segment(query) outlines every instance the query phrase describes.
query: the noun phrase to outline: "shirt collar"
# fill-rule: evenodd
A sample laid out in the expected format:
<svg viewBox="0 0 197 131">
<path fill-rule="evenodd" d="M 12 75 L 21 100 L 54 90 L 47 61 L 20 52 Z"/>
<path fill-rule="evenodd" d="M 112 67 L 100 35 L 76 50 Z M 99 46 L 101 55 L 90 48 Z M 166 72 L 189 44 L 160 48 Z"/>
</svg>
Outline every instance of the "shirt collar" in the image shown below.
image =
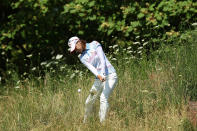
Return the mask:
<svg viewBox="0 0 197 131">
<path fill-rule="evenodd" d="M 88 43 L 86 43 L 86 47 L 84 51 L 83 50 L 82 54 L 86 52 L 90 49 L 90 44 Z"/>
<path fill-rule="evenodd" d="M 84 50 L 89 50 L 90 48 L 90 44 L 88 43 L 86 43 L 86 49 Z"/>
</svg>

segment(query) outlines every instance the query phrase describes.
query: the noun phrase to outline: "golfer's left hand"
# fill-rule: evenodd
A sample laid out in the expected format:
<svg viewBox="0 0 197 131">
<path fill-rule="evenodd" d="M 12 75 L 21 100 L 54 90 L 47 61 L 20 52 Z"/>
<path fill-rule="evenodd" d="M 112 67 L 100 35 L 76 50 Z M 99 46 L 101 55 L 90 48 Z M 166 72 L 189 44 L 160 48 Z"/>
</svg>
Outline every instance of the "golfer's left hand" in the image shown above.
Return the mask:
<svg viewBox="0 0 197 131">
<path fill-rule="evenodd" d="M 105 78 L 100 75 L 97 76 L 100 81 L 103 82 L 106 80 Z"/>
</svg>

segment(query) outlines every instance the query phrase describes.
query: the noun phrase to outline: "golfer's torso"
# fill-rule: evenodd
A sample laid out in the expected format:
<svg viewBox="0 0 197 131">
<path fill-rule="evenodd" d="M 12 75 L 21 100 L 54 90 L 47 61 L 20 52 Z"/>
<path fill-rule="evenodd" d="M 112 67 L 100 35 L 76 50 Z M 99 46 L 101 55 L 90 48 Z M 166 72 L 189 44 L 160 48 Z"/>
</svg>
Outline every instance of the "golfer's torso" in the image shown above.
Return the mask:
<svg viewBox="0 0 197 131">
<path fill-rule="evenodd" d="M 80 56 L 80 60 L 83 61 L 85 61 L 89 63 L 96 68 L 97 71 L 100 75 L 101 71 L 101 61 L 96 51 L 96 49 L 99 45 L 100 47 L 100 43 L 99 43 L 95 41 L 94 41 L 90 43 L 88 43 L 86 44 L 87 48 L 87 50 L 81 54 L 83 55 Z M 114 68 L 108 60 L 106 56 L 105 57 L 105 53 L 104 55 L 103 53 L 104 57 L 106 63 L 105 70 L 106 75 L 116 72 Z"/>
</svg>

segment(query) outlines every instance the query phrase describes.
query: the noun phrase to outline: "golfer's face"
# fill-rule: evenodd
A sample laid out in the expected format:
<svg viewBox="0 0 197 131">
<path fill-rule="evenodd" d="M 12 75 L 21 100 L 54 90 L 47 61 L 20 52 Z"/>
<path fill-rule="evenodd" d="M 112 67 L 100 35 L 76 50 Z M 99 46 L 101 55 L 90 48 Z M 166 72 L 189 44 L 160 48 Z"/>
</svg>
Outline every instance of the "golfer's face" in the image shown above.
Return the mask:
<svg viewBox="0 0 197 131">
<path fill-rule="evenodd" d="M 78 41 L 75 47 L 75 51 L 79 53 L 82 53 L 83 50 L 81 41 Z"/>
</svg>

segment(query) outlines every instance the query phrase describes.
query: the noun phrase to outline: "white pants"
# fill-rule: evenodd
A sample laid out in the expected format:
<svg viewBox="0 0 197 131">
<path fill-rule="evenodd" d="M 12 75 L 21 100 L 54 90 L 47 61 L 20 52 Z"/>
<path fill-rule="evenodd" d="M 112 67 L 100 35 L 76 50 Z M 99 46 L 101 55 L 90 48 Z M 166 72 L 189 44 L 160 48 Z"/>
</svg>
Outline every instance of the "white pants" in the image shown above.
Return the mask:
<svg viewBox="0 0 197 131">
<path fill-rule="evenodd" d="M 100 122 L 103 122 L 105 120 L 109 106 L 108 99 L 116 84 L 118 79 L 116 73 L 113 73 L 106 76 L 106 80 L 105 82 L 101 82 L 99 79 L 95 79 L 95 81 L 90 91 L 90 93 L 86 100 L 85 105 L 85 110 L 84 121 L 85 123 L 88 117 L 89 117 L 92 112 L 93 106 L 95 102 L 99 95 L 100 97 L 100 109 L 99 114 Z"/>
</svg>

